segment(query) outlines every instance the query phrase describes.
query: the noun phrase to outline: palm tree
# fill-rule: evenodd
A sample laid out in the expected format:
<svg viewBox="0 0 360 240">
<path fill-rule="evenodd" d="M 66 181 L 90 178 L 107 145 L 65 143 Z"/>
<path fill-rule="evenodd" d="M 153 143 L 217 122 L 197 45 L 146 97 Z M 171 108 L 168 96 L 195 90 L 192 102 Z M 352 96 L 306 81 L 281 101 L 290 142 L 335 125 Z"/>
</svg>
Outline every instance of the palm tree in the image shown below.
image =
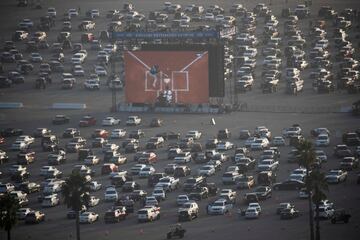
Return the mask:
<svg viewBox="0 0 360 240">
<path fill-rule="evenodd" d="M 308 181 L 308 186 L 309 184 L 312 190 L 313 188 L 313 194 L 312 199 L 315 204 L 315 220 L 316 218 L 315 238 L 316 240 L 320 240 L 320 227 L 319 210 L 319 206 L 322 200 L 325 200 L 327 197 L 325 193 L 324 194 L 324 190 L 328 191 L 328 185 L 325 178 L 325 174 L 320 172 L 319 170 L 314 170 L 316 171 L 311 172 L 310 177 Z"/>
<path fill-rule="evenodd" d="M 306 179 L 309 179 L 309 175 L 311 168 L 312 164 L 316 161 L 315 153 L 312 142 L 311 142 L 307 140 L 302 140 L 304 141 L 300 141 L 296 148 L 299 152 L 300 156 L 299 161 L 299 165 L 306 168 Z M 310 197 L 312 190 L 311 185 L 307 184 L 306 185 L 306 190 L 309 195 L 308 201 L 309 213 L 310 236 L 310 240 L 314 240 L 314 220 L 312 208 L 312 198 Z"/>
<path fill-rule="evenodd" d="M 6 232 L 7 230 L 7 239 L 10 240 L 11 238 L 11 230 L 13 227 L 17 222 L 17 218 L 16 213 L 20 207 L 18 201 L 12 196 L 8 193 L 7 193 L 0 198 L 0 228 L 3 228 Z"/>
<path fill-rule="evenodd" d="M 76 240 L 80 240 L 80 232 L 79 215 L 84 205 L 88 207 L 89 199 L 89 189 L 86 185 L 86 179 L 78 173 L 74 173 L 70 175 L 70 176 L 65 182 L 62 188 L 62 194 L 64 197 L 64 201 L 68 208 L 71 208 L 74 212 L 75 210 L 76 218 Z"/>
</svg>

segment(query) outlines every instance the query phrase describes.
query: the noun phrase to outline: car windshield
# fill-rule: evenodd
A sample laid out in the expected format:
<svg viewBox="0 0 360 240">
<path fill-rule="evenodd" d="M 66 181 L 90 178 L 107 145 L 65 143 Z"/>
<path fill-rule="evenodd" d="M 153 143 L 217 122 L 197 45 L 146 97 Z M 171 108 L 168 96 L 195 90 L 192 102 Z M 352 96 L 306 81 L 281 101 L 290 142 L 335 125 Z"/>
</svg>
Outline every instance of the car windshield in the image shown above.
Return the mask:
<svg viewBox="0 0 360 240">
<path fill-rule="evenodd" d="M 216 202 L 212 205 L 215 206 L 224 206 L 224 202 Z"/>
<path fill-rule="evenodd" d="M 321 140 L 327 140 L 329 138 L 326 136 L 319 136 L 318 139 Z"/>
<path fill-rule="evenodd" d="M 170 180 L 169 178 L 162 178 L 162 180 L 161 178 L 159 182 L 167 183 L 171 181 Z"/>
</svg>

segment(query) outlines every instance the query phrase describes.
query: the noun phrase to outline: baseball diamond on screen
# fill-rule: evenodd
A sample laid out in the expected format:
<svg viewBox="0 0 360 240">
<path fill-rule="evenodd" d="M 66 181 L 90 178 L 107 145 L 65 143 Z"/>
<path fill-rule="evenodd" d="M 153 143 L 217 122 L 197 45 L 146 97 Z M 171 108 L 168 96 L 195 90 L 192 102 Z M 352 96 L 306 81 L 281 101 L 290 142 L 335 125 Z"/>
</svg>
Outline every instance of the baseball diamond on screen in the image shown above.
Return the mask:
<svg viewBox="0 0 360 240">
<path fill-rule="evenodd" d="M 125 98 L 127 103 L 155 103 L 159 95 L 166 91 L 172 94 L 171 103 L 197 104 L 209 102 L 209 84 L 208 61 L 208 51 L 126 51 L 124 55 L 125 69 Z"/>
</svg>

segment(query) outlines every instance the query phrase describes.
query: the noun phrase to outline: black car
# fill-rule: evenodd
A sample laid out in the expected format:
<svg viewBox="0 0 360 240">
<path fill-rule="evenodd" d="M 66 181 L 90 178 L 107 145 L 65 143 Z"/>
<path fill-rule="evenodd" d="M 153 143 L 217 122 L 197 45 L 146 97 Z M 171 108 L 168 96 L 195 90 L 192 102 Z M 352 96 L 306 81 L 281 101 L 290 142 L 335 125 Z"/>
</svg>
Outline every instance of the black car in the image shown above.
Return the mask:
<svg viewBox="0 0 360 240">
<path fill-rule="evenodd" d="M 23 130 L 22 129 L 8 128 L 6 129 L 4 129 L 3 132 L 2 130 L 0 135 L 3 137 L 19 136 L 23 134 Z"/>
<path fill-rule="evenodd" d="M 305 183 L 301 181 L 295 180 L 288 180 L 283 182 L 274 184 L 273 187 L 274 190 L 300 190 L 300 189 L 305 187 Z"/>
<path fill-rule="evenodd" d="M 126 181 L 122 187 L 122 191 L 125 192 L 131 192 L 135 190 L 139 190 L 140 189 L 140 185 L 137 183 L 133 181 L 127 181 L 127 183 Z"/>
<path fill-rule="evenodd" d="M 132 153 L 136 152 L 140 150 L 140 147 L 138 143 L 128 143 L 130 144 L 126 145 L 125 149 L 125 153 Z"/>
<path fill-rule="evenodd" d="M 156 185 L 156 183 L 157 183 L 160 181 L 158 180 L 166 176 L 166 174 L 164 173 L 154 173 L 154 174 L 149 176 L 148 179 L 148 186 L 152 187 Z"/>
<path fill-rule="evenodd" d="M 129 138 L 139 139 L 140 138 L 145 136 L 144 132 L 141 130 L 134 130 L 129 133 Z"/>
<path fill-rule="evenodd" d="M 208 149 L 216 149 L 217 143 L 219 142 L 217 138 L 213 138 L 215 139 L 208 139 L 205 145 L 205 148 Z"/>
<path fill-rule="evenodd" d="M 336 210 L 335 210 L 334 214 L 331 219 L 331 223 L 334 224 L 338 223 L 336 222 L 341 222 L 348 223 L 350 218 L 351 218 L 351 215 L 348 213 L 343 209 L 338 209 Z"/>
<path fill-rule="evenodd" d="M 231 134 L 229 130 L 227 129 L 221 129 L 223 130 L 219 130 L 217 136 L 217 138 L 221 140 L 228 139 L 231 137 Z"/>
<path fill-rule="evenodd" d="M 268 198 L 271 198 L 272 194 L 272 191 L 270 187 L 268 186 L 258 186 L 254 191 L 254 192 L 257 196 L 259 199 L 260 200 L 264 200 Z"/>
<path fill-rule="evenodd" d="M 52 121 L 52 122 L 54 125 L 58 125 L 65 124 L 70 122 L 70 118 L 64 115 L 56 115 Z"/>
<path fill-rule="evenodd" d="M 163 123 L 163 120 L 158 118 L 153 118 L 150 123 L 150 127 L 161 127 Z"/>
<path fill-rule="evenodd" d="M 80 131 L 75 128 L 70 128 L 66 129 L 63 133 L 63 138 L 73 138 L 79 136 L 80 136 Z"/>
<path fill-rule="evenodd" d="M 163 137 L 165 141 L 166 140 L 176 140 L 180 139 L 180 133 L 173 132 L 169 131 L 171 132 L 166 132 L 157 134 L 156 137 Z"/>
</svg>

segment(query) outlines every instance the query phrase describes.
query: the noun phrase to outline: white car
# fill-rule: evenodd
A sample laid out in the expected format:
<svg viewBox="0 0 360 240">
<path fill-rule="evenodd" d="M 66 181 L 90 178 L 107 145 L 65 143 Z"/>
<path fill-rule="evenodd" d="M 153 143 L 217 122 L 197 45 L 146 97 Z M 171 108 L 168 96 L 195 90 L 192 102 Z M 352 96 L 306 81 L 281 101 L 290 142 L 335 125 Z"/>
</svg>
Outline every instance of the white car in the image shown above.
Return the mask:
<svg viewBox="0 0 360 240">
<path fill-rule="evenodd" d="M 194 130 L 190 130 L 192 131 L 188 131 L 185 137 L 190 137 L 194 139 L 195 140 L 197 140 L 201 138 L 202 134 L 200 131 Z"/>
<path fill-rule="evenodd" d="M 109 57 L 110 58 L 108 53 L 104 51 L 99 51 L 97 55 L 97 59 L 98 61 L 102 61 L 107 63 L 109 61 Z"/>
<path fill-rule="evenodd" d="M 43 192 L 45 194 L 50 194 L 57 193 L 61 192 L 62 186 L 59 182 L 53 182 L 48 184 L 44 187 Z"/>
<path fill-rule="evenodd" d="M 161 200 L 165 200 L 166 196 L 166 191 L 162 188 L 155 188 L 152 193 L 153 194 L 151 195 L 156 197 L 156 199 Z"/>
<path fill-rule="evenodd" d="M 99 76 L 107 76 L 107 70 L 102 66 L 96 66 L 94 72 L 95 70 L 95 73 Z"/>
<path fill-rule="evenodd" d="M 283 129 L 282 134 L 283 132 L 283 136 L 289 138 L 293 136 L 297 136 L 301 135 L 302 131 L 302 129 L 298 126 L 293 126 L 295 127 L 291 127 Z"/>
<path fill-rule="evenodd" d="M 118 193 L 116 189 L 114 188 L 116 187 L 108 187 L 105 192 L 104 198 L 105 196 L 105 201 L 117 201 L 118 199 Z"/>
<path fill-rule="evenodd" d="M 82 213 L 81 213 L 79 217 L 80 223 L 92 223 L 98 220 L 99 216 L 99 215 L 93 212 L 84 212 Z"/>
<path fill-rule="evenodd" d="M 275 146 L 284 146 L 285 144 L 285 139 L 281 136 L 275 136 L 272 140 L 272 145 Z"/>
<path fill-rule="evenodd" d="M 75 9 L 69 9 L 68 11 L 68 15 L 71 17 L 78 16 L 79 14 L 77 10 Z"/>
<path fill-rule="evenodd" d="M 139 172 L 144 168 L 148 166 L 144 164 L 137 164 L 135 165 L 132 167 L 131 167 L 130 171 L 132 175 L 136 175 L 140 173 Z"/>
<path fill-rule="evenodd" d="M 89 202 L 89 206 L 92 207 L 93 207 L 99 204 L 100 200 L 101 199 L 94 197 L 96 196 L 90 196 Z"/>
<path fill-rule="evenodd" d="M 216 145 L 216 149 L 219 151 L 224 151 L 229 150 L 234 148 L 234 144 L 228 141 L 222 141 L 220 142 Z"/>
<path fill-rule="evenodd" d="M 212 165 L 205 165 L 201 167 L 198 170 L 198 175 L 205 176 L 211 176 L 215 174 L 215 167 Z"/>
<path fill-rule="evenodd" d="M 84 53 L 77 52 L 79 53 L 75 53 L 71 59 L 72 64 L 77 65 L 84 63 L 86 56 Z"/>
<path fill-rule="evenodd" d="M 323 147 L 323 146 L 325 147 L 330 145 L 330 139 L 328 135 L 326 134 L 320 134 L 315 141 L 315 145 L 318 147 Z"/>
<path fill-rule="evenodd" d="M 261 211 L 261 207 L 259 203 L 249 203 L 248 206 L 248 208 L 253 208 L 257 209 L 257 210 L 259 213 L 260 215 Z"/>
<path fill-rule="evenodd" d="M 277 170 L 279 166 L 279 162 L 277 161 L 272 160 L 274 159 L 265 159 L 260 161 L 257 167 L 257 171 L 259 172 L 264 171 L 273 171 Z"/>
<path fill-rule="evenodd" d="M 256 141 L 252 143 L 250 148 L 252 149 L 250 150 L 263 150 L 267 148 L 268 146 L 269 148 L 269 142 L 267 138 L 258 138 L 255 140 Z"/>
<path fill-rule="evenodd" d="M 97 182 L 98 181 L 91 181 L 87 183 L 88 188 L 89 186 L 90 191 L 94 192 L 100 190 L 102 188 L 102 184 Z"/>
<path fill-rule="evenodd" d="M 191 200 L 189 199 L 188 195 L 178 195 L 177 199 L 176 197 L 176 202 L 178 206 L 180 206 L 189 201 Z"/>
<path fill-rule="evenodd" d="M 207 213 L 211 215 L 223 215 L 229 212 L 230 210 L 233 206 L 233 204 L 229 203 L 228 203 L 226 199 L 220 198 L 213 203 L 208 205 L 207 209 Z"/>
<path fill-rule="evenodd" d="M 259 218 L 259 213 L 257 209 L 255 208 L 247 208 L 245 212 L 245 217 L 246 219 L 250 219 Z"/>
<path fill-rule="evenodd" d="M 141 124 L 141 118 L 137 116 L 129 116 L 126 122 L 126 125 L 130 125 L 129 126 L 133 125 L 137 125 Z"/>
<path fill-rule="evenodd" d="M 55 8 L 53 7 L 49 7 L 47 11 L 47 15 L 52 17 L 56 17 L 57 13 Z"/>
<path fill-rule="evenodd" d="M 158 201 L 156 197 L 154 196 L 147 196 L 145 199 L 145 205 L 150 206 L 157 206 L 159 202 Z"/>
<path fill-rule="evenodd" d="M 179 164 L 185 164 L 191 161 L 192 157 L 190 152 L 182 152 L 178 154 L 177 155 L 174 159 L 174 163 Z"/>
<path fill-rule="evenodd" d="M 146 178 L 155 173 L 155 168 L 151 166 L 147 166 L 143 168 L 142 168 L 139 173 L 140 174 L 138 174 L 140 178 Z"/>
<path fill-rule="evenodd" d="M 114 139 L 118 139 L 122 138 L 126 136 L 126 130 L 122 129 L 113 129 L 110 134 L 110 138 Z"/>
<path fill-rule="evenodd" d="M 85 74 L 85 72 L 82 66 L 80 65 L 75 65 L 73 68 L 73 75 L 76 76 L 84 76 Z"/>
<path fill-rule="evenodd" d="M 52 207 L 56 206 L 60 204 L 60 200 L 58 196 L 56 195 L 58 194 L 54 194 L 46 196 L 43 199 L 41 206 L 44 207 Z"/>
<path fill-rule="evenodd" d="M 100 82 L 99 80 L 89 79 L 85 81 L 84 86 L 86 89 L 93 90 L 99 90 L 100 88 Z"/>
<path fill-rule="evenodd" d="M 204 20 L 207 21 L 213 21 L 215 18 L 214 14 L 210 13 L 206 13 L 204 17 Z"/>
<path fill-rule="evenodd" d="M 84 164 L 88 166 L 95 165 L 97 165 L 100 161 L 99 157 L 92 155 L 88 156 L 87 156 L 84 161 Z"/>
<path fill-rule="evenodd" d="M 106 118 L 102 120 L 102 125 L 105 126 L 111 126 L 120 124 L 120 119 L 119 119 L 112 117 L 106 117 Z"/>
<path fill-rule="evenodd" d="M 27 135 L 22 135 L 18 137 L 17 136 L 16 141 L 22 141 L 26 143 L 27 144 L 31 144 L 35 142 L 35 138 Z"/>
</svg>

